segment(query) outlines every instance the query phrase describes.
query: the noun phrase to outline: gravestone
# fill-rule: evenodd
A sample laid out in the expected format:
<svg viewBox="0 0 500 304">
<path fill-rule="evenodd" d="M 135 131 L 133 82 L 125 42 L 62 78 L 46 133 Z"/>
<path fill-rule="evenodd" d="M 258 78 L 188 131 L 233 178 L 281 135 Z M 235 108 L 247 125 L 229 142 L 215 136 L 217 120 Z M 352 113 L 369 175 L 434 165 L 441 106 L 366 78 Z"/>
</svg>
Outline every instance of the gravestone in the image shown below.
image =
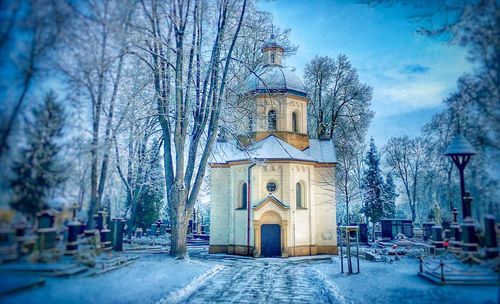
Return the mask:
<svg viewBox="0 0 500 304">
<path fill-rule="evenodd" d="M 382 233 L 382 238 L 387 238 L 391 240 L 395 238 L 395 236 L 401 233 L 405 235 L 405 236 L 409 238 L 413 237 L 413 224 L 411 220 L 403 219 L 381 219 Z"/>
<path fill-rule="evenodd" d="M 155 236 L 157 232 L 157 225 L 158 224 L 154 223 L 152 225 L 151 223 L 150 233 L 149 235 L 151 236 Z"/>
<path fill-rule="evenodd" d="M 0 263 L 17 259 L 18 255 L 18 245 L 16 241 L 16 234 L 15 230 L 8 227 L 0 228 Z"/>
<path fill-rule="evenodd" d="M 54 225 L 55 220 L 55 216 L 53 212 L 49 210 L 44 210 L 37 214 L 37 228 L 52 228 Z"/>
<path fill-rule="evenodd" d="M 166 234 L 166 229 L 167 225 L 165 224 L 161 224 L 160 227 L 160 235 L 162 235 Z"/>
<path fill-rule="evenodd" d="M 359 239 L 360 243 L 368 244 L 368 224 L 366 223 L 360 223 L 359 226 Z"/>
<path fill-rule="evenodd" d="M 104 252 L 108 252 L 111 251 L 112 247 L 111 236 L 111 231 L 108 229 L 102 229 L 100 232 L 100 236 L 101 246 Z"/>
<path fill-rule="evenodd" d="M 41 251 L 53 249 L 57 246 L 57 230 L 54 226 L 55 220 L 55 214 L 50 210 L 45 210 L 37 214 L 37 226 L 36 233 L 38 237 L 38 243 L 37 241 L 38 249 Z"/>
<path fill-rule="evenodd" d="M 112 230 L 112 244 L 113 250 L 118 251 L 122 251 L 123 249 L 123 237 L 126 220 L 122 218 L 116 218 L 112 220 L 111 232 Z"/>
<path fill-rule="evenodd" d="M 433 223 L 425 222 L 427 223 L 422 223 L 423 237 L 424 241 L 425 241 L 429 240 L 432 235 L 432 226 L 436 225 Z"/>
<path fill-rule="evenodd" d="M 78 237 L 80 230 L 81 223 L 78 221 L 73 221 L 69 223 L 68 224 L 68 232 L 66 248 L 66 253 L 67 255 L 71 255 L 75 254 L 78 248 Z"/>
<path fill-rule="evenodd" d="M 496 231 L 495 217 L 491 215 L 487 215 L 485 218 L 485 244 L 486 256 L 489 260 L 490 259 L 498 257 L 498 247 Z"/>
<path fill-rule="evenodd" d="M 439 225 L 434 225 L 432 228 L 432 239 L 431 243 L 437 248 L 435 249 L 441 249 L 444 247 L 443 244 L 442 231 L 442 227 Z"/>
<path fill-rule="evenodd" d="M 464 252 L 472 253 L 476 253 L 478 251 L 479 247 L 475 224 L 471 217 L 466 217 L 463 222 L 461 226 L 462 230 L 462 248 Z M 472 198 L 468 192 L 466 192 L 463 198 L 465 205 L 471 206 L 472 202 Z"/>
</svg>

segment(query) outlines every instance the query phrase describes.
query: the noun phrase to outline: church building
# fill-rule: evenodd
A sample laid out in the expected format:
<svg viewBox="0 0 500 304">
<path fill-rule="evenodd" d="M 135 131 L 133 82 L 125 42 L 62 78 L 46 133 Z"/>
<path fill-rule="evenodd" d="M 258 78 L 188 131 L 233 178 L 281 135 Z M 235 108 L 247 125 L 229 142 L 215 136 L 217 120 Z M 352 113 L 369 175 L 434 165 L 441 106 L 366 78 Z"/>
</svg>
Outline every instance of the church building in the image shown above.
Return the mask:
<svg viewBox="0 0 500 304">
<path fill-rule="evenodd" d="M 246 121 L 249 131 L 234 141 L 218 140 L 210 163 L 211 177 L 210 243 L 209 252 L 256 256 L 278 256 L 285 257 L 337 253 L 334 172 L 336 162 L 335 147 L 328 135 L 318 135 L 319 139 L 309 139 L 307 124 L 307 107 L 309 102 L 303 82 L 295 73 L 282 66 L 283 49 L 272 36 L 262 49 L 265 64 L 245 80 L 245 93 L 241 98 L 247 98 L 251 105 Z"/>
</svg>

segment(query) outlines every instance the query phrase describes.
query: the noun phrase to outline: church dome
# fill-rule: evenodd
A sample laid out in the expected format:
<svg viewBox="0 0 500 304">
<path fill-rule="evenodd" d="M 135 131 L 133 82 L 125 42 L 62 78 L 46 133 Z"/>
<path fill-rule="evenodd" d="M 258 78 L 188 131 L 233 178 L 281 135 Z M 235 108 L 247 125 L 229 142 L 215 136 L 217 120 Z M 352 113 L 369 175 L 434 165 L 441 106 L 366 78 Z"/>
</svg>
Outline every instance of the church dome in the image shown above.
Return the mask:
<svg viewBox="0 0 500 304">
<path fill-rule="evenodd" d="M 245 82 L 246 88 L 245 93 L 288 93 L 300 96 L 306 97 L 306 92 L 305 87 L 301 79 L 293 72 L 278 64 L 270 64 L 259 69 L 248 77 Z"/>
</svg>

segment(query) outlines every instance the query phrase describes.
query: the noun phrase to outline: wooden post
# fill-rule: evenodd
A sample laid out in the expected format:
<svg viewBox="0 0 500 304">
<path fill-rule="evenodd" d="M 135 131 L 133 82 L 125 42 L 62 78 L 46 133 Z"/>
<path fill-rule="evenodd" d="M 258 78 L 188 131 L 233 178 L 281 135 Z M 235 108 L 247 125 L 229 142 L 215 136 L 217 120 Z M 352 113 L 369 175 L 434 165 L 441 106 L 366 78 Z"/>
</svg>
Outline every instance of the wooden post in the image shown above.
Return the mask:
<svg viewBox="0 0 500 304">
<path fill-rule="evenodd" d="M 358 228 L 356 231 L 356 247 L 357 263 L 357 273 L 359 273 L 360 272 L 359 267 L 359 225 Z"/>
<path fill-rule="evenodd" d="M 343 240 L 342 235 L 342 229 L 340 229 L 340 249 L 341 265 L 341 273 L 345 272 L 343 270 L 343 245 L 342 238 Z"/>
</svg>

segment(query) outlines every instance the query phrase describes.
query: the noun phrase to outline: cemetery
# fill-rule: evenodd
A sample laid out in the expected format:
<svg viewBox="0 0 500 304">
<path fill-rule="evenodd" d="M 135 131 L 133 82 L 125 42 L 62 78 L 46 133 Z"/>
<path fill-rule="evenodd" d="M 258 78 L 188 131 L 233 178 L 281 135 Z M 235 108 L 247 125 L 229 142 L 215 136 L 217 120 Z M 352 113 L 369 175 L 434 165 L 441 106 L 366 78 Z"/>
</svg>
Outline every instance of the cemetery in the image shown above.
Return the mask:
<svg viewBox="0 0 500 304">
<path fill-rule="evenodd" d="M 1 0 L 0 5 L 0 304 L 192 303 L 349 304 L 379 303 L 416 304 L 500 304 L 500 59 L 500 0 L 401 0 Z"/>
</svg>

